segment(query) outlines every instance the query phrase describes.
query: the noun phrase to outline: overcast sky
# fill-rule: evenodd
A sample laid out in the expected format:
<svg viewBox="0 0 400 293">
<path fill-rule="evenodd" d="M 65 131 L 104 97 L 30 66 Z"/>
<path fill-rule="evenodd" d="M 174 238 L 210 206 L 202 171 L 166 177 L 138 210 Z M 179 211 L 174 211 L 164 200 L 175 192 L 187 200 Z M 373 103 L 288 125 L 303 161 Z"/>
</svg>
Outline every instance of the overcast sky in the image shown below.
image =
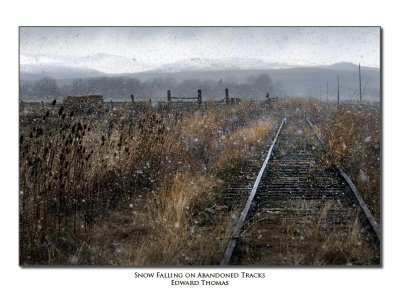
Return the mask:
<svg viewBox="0 0 400 293">
<path fill-rule="evenodd" d="M 380 67 L 380 30 L 376 27 L 322 28 L 270 27 L 107 27 L 20 27 L 20 64 L 50 63 L 68 65 L 76 65 L 77 60 L 101 53 L 119 56 L 142 65 L 144 69 L 192 58 L 222 59 L 227 58 L 256 58 L 268 63 L 282 62 L 292 65 L 326 65 L 338 62 L 347 62 L 360 63 L 365 66 Z"/>
</svg>

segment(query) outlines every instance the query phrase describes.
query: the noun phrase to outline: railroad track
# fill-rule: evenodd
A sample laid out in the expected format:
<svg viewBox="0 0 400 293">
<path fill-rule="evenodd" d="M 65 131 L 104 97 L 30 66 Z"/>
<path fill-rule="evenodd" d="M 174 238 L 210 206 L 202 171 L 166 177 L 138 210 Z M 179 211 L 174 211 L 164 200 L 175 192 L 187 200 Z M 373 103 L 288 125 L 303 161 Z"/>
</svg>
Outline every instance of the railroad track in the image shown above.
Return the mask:
<svg viewBox="0 0 400 293">
<path fill-rule="evenodd" d="M 248 197 L 244 208 L 237 222 L 221 263 L 223 265 L 358 265 L 380 265 L 380 228 L 350 180 L 342 169 L 336 170 L 322 164 L 320 160 L 322 153 L 326 151 L 322 142 L 314 131 L 311 123 L 302 116 L 298 115 L 283 120 L 252 187 L 247 186 Z"/>
</svg>

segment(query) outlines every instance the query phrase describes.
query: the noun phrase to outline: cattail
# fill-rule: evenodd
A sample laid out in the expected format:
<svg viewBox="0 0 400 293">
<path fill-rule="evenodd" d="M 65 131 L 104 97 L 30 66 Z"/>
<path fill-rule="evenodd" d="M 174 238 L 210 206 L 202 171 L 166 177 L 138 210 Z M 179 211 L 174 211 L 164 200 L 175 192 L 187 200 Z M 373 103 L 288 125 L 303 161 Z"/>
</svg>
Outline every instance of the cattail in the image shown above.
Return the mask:
<svg viewBox="0 0 400 293">
<path fill-rule="evenodd" d="M 24 143 L 23 142 L 23 140 L 24 138 L 22 134 L 20 137 L 20 144 Z"/>
<path fill-rule="evenodd" d="M 37 132 L 37 137 L 38 137 L 44 133 L 42 132 L 44 132 L 42 128 L 37 128 L 36 134 Z"/>
<path fill-rule="evenodd" d="M 48 110 L 45 115 L 47 117 L 49 117 L 49 110 Z"/>
<path fill-rule="evenodd" d="M 56 99 L 54 99 L 51 104 L 53 106 L 55 106 L 56 102 Z"/>
<path fill-rule="evenodd" d="M 63 113 L 64 108 L 62 105 L 59 110 L 58 114 L 60 117 Z"/>
<path fill-rule="evenodd" d="M 73 117 L 73 111 L 71 111 L 69 116 L 72 117 Z"/>
<path fill-rule="evenodd" d="M 62 119 L 65 119 L 66 115 L 64 112 L 62 115 Z"/>
</svg>

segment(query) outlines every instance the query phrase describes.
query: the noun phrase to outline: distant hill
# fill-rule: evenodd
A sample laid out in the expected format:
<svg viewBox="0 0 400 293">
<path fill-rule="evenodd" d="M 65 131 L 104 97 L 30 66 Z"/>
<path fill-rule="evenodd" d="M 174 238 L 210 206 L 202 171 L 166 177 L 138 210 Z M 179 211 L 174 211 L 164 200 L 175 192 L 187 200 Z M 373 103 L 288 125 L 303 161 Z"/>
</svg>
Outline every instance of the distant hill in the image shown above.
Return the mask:
<svg viewBox="0 0 400 293">
<path fill-rule="evenodd" d="M 68 66 L 51 65 L 33 64 L 20 64 L 20 80 L 38 80 L 45 77 L 50 77 L 56 79 L 66 79 L 87 78 L 104 76 L 105 73 L 92 69 L 88 68 L 84 68 Z"/>
<path fill-rule="evenodd" d="M 98 77 L 133 77 L 142 81 L 153 80 L 160 77 L 166 77 L 173 78 L 178 82 L 189 79 L 210 80 L 221 80 L 229 82 L 244 83 L 250 78 L 262 74 L 268 74 L 274 82 L 281 82 L 287 96 L 312 96 L 333 99 L 337 96 L 337 74 L 340 79 L 341 98 L 357 98 L 359 92 L 358 65 L 351 63 L 343 62 L 325 66 L 315 66 L 287 68 L 287 64 L 272 64 L 270 69 L 261 69 L 268 64 L 260 64 L 256 66 L 257 60 L 251 60 L 247 62 L 238 62 L 236 67 L 232 67 L 229 62 L 223 64 L 220 59 L 211 64 L 212 60 L 193 59 L 188 63 L 178 63 L 175 67 L 170 64 L 145 72 L 121 74 L 107 74 L 100 71 L 88 68 L 81 68 L 65 66 L 41 65 L 20 65 L 20 80 L 37 80 L 47 76 L 58 80 L 59 84 L 68 84 L 74 79 L 80 78 L 84 79 Z M 363 96 L 376 99 L 380 97 L 380 68 L 361 67 Z M 275 68 L 281 66 L 285 68 Z"/>
<path fill-rule="evenodd" d="M 183 72 L 202 71 L 206 71 L 239 70 L 252 70 L 282 68 L 290 68 L 295 66 L 281 62 L 277 62 L 269 63 L 257 58 L 221 58 L 217 59 L 205 58 L 192 58 L 186 59 L 180 61 L 162 65 L 154 68 L 147 72 L 160 73 L 174 73 Z"/>
<path fill-rule="evenodd" d="M 146 72 L 134 74 L 124 75 L 125 76 L 135 77 L 141 80 L 150 80 L 159 77 L 169 77 L 181 81 L 185 79 L 218 80 L 241 83 L 246 81 L 250 76 L 257 76 L 261 74 L 268 74 L 274 82 L 281 82 L 287 95 L 292 96 L 313 96 L 318 97 L 321 95 L 324 100 L 327 96 L 327 82 L 328 84 L 328 98 L 334 98 L 337 94 L 337 75 L 339 75 L 341 92 L 343 98 L 352 98 L 359 95 L 359 86 L 358 65 L 350 63 L 339 63 L 328 66 L 296 67 L 297 68 L 245 70 L 223 70 L 201 71 L 176 72 L 172 73 Z M 364 96 L 369 96 L 376 99 L 380 97 L 380 72 L 379 68 L 367 67 L 361 67 L 362 83 L 362 92 Z"/>
</svg>

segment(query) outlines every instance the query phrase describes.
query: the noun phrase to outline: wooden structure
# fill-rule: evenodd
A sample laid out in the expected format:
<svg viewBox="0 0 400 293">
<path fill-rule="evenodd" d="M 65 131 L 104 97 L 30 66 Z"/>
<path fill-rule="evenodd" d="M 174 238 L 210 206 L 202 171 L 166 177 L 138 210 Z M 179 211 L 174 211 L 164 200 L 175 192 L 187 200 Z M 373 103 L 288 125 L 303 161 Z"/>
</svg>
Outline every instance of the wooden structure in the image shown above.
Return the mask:
<svg viewBox="0 0 400 293">
<path fill-rule="evenodd" d="M 104 106 L 104 101 L 103 96 L 99 95 L 90 95 L 86 96 L 68 96 L 64 99 L 63 103 L 65 108 L 69 110 L 73 111 L 77 113 L 84 113 L 88 114 L 97 112 L 103 110 Z"/>
<path fill-rule="evenodd" d="M 173 102 L 180 102 L 178 103 L 186 102 L 190 102 L 190 100 L 192 100 L 196 101 L 196 99 L 199 104 L 203 103 L 202 102 L 202 91 L 200 90 L 197 91 L 198 93 L 197 97 L 175 97 L 171 95 L 171 90 L 168 90 L 167 93 L 167 99 L 168 103 L 172 103 L 174 99 L 175 101 Z"/>
</svg>

